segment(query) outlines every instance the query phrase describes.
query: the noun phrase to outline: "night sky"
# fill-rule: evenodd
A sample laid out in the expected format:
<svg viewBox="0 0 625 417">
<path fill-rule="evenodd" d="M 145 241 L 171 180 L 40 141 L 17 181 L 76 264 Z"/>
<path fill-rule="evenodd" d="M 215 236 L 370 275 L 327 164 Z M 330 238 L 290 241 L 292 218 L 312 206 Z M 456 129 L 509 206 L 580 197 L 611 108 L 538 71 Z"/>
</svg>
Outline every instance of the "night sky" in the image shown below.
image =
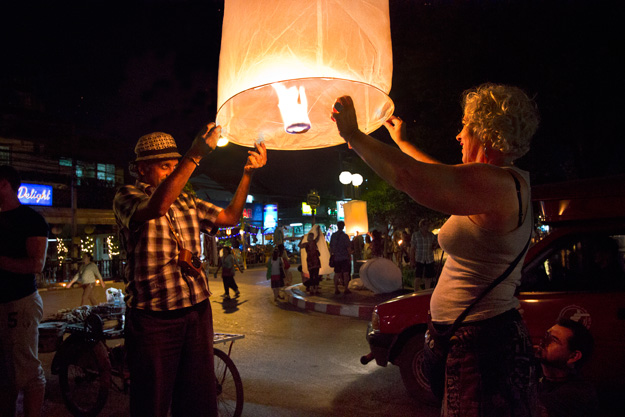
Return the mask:
<svg viewBox="0 0 625 417">
<path fill-rule="evenodd" d="M 393 86 L 390 95 L 395 102 L 396 114 L 409 122 L 409 136 L 426 151 L 447 163 L 459 163 L 461 155 L 455 138 L 461 117 L 460 96 L 463 90 L 487 81 L 518 85 L 536 98 L 543 119 L 531 151 L 519 164 L 531 170 L 534 183 L 625 173 L 625 145 L 621 127 L 625 73 L 623 16 L 615 2 L 587 1 L 425 1 L 390 0 L 394 63 Z M 126 165 L 133 157 L 133 148 L 139 135 L 158 130 L 171 133 L 184 153 L 201 124 L 214 119 L 216 113 L 217 79 L 223 1 L 102 2 L 25 2 L 0 10 L 2 53 L 0 57 L 0 82 L 35 93 L 48 119 L 74 125 L 80 141 L 67 154 L 97 155 L 100 160 Z M 310 188 L 317 188 L 323 196 L 339 192 L 337 176 L 341 159 L 370 176 L 345 145 L 315 151 L 269 151 L 269 166 L 256 174 L 252 191 L 302 197 Z M 241 174 L 247 149 L 232 144 L 219 150 L 202 163 L 201 171 L 228 187 L 235 185 Z M 384 127 L 373 135 L 391 143 Z"/>
</svg>

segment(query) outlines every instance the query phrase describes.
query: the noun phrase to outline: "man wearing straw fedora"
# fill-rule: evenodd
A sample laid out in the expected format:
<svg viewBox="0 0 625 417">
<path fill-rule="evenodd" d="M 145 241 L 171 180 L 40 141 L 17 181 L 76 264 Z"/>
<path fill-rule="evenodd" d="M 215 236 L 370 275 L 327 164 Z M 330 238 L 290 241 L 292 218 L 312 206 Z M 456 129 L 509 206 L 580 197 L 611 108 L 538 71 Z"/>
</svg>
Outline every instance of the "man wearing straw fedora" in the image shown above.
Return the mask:
<svg viewBox="0 0 625 417">
<path fill-rule="evenodd" d="M 135 184 L 121 187 L 115 196 L 113 207 L 122 242 L 127 253 L 126 325 L 125 333 L 131 377 L 130 410 L 132 416 L 166 417 L 171 408 L 171 416 L 217 416 L 213 359 L 213 329 L 207 278 L 204 269 L 198 266 L 196 256 L 200 251 L 200 222 L 215 227 L 238 225 L 250 186 L 253 172 L 267 163 L 266 149 L 263 143 L 255 145 L 255 149 L 249 151 L 242 178 L 230 204 L 223 209 L 181 191 L 202 159 L 214 150 L 221 131 L 214 123 L 209 123 L 196 137 L 184 157 L 179 153 L 173 137 L 166 133 L 156 132 L 141 137 L 135 147 L 136 159 L 130 165 L 130 172 L 138 178 Z"/>
</svg>

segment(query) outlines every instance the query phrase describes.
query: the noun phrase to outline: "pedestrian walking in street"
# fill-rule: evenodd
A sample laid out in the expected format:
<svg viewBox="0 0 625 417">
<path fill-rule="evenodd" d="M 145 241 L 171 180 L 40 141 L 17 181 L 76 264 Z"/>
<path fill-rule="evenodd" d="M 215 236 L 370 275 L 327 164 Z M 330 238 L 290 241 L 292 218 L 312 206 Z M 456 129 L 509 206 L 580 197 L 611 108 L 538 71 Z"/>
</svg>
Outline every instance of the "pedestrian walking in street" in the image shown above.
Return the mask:
<svg viewBox="0 0 625 417">
<path fill-rule="evenodd" d="M 41 415 L 44 398 L 46 380 L 38 355 L 38 327 L 43 315 L 43 303 L 37 290 L 36 275 L 42 272 L 45 264 L 48 241 L 49 227 L 43 217 L 30 207 L 21 204 L 18 197 L 18 191 L 21 184 L 20 175 L 12 166 L 0 166 L 0 280 L 2 287 L 0 294 L 0 415 L 13 417 L 16 413 L 18 396 L 22 392 L 24 417 L 37 417 Z"/>
<path fill-rule="evenodd" d="M 104 290 L 106 286 L 97 266 L 93 261 L 93 255 L 90 253 L 83 253 L 82 258 L 83 264 L 68 285 L 67 288 L 71 288 L 74 283 L 78 282 L 81 286 L 83 290 L 81 305 L 96 305 L 98 304 L 93 291 L 98 282 L 98 280 Z"/>
<path fill-rule="evenodd" d="M 123 246 L 127 254 L 126 276 L 128 281 L 125 336 L 132 383 L 130 390 L 130 416 L 135 417 L 184 417 L 217 416 L 216 389 L 213 356 L 213 325 L 207 276 L 197 256 L 201 251 L 200 229 L 208 227 L 227 227 L 239 224 L 254 172 L 266 164 L 266 145 L 257 143 L 254 149 L 249 150 L 242 177 L 229 205 L 223 209 L 182 190 L 202 160 L 214 151 L 222 129 L 211 122 L 197 134 L 184 158 L 178 151 L 174 138 L 170 134 L 155 132 L 141 137 L 135 147 L 136 159 L 130 165 L 130 172 L 138 179 L 135 184 L 121 187 L 115 196 L 113 207 Z"/>
<path fill-rule="evenodd" d="M 221 296 L 226 300 L 230 300 L 229 290 L 232 289 L 235 297 L 239 297 L 240 292 L 234 278 L 235 274 L 235 266 L 238 266 L 236 259 L 233 255 L 230 247 L 224 247 L 223 250 L 224 255 L 222 262 L 222 279 L 224 287 L 224 294 Z M 240 266 L 238 270 L 241 270 Z"/>
</svg>

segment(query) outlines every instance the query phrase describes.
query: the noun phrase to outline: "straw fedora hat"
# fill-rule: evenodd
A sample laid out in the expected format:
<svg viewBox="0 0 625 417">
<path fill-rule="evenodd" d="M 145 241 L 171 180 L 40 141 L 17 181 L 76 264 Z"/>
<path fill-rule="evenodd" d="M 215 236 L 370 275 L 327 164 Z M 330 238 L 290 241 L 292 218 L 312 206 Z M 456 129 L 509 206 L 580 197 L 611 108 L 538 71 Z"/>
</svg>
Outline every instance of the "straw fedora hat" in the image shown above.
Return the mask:
<svg viewBox="0 0 625 417">
<path fill-rule="evenodd" d="M 135 152 L 137 156 L 135 162 L 150 160 L 169 159 L 175 159 L 183 157 L 178 151 L 176 143 L 173 137 L 167 133 L 159 132 L 154 132 L 140 137 L 135 147 Z"/>
</svg>

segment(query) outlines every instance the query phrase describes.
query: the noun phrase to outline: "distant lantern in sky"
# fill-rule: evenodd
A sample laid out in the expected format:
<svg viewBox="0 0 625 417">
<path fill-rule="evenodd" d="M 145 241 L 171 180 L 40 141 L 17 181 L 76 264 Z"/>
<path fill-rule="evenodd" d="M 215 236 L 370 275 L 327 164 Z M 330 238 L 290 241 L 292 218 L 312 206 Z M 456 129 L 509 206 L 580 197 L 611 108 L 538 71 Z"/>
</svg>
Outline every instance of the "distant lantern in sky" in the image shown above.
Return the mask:
<svg viewBox="0 0 625 417">
<path fill-rule="evenodd" d="M 330 117 L 335 99 L 343 95 L 350 95 L 354 99 L 360 129 L 367 133 L 374 131 L 393 113 L 394 105 L 388 94 L 391 88 L 392 72 L 392 50 L 388 0 L 268 0 L 264 1 L 226 0 L 225 4 L 219 70 L 217 123 L 222 126 L 222 135 L 230 141 L 245 146 L 252 146 L 257 139 L 262 138 L 269 149 L 297 150 L 327 147 L 344 143 Z"/>
</svg>

